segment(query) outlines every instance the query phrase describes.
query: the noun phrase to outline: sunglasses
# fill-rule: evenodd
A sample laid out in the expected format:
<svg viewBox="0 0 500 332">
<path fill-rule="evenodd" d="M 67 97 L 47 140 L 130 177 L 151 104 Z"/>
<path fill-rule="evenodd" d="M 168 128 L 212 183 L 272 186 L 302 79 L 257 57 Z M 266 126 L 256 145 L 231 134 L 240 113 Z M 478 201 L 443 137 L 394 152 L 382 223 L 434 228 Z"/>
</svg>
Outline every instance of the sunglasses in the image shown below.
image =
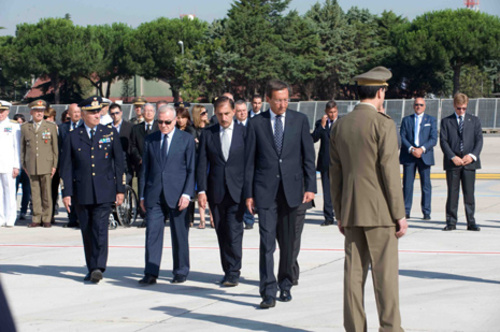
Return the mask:
<svg viewBox="0 0 500 332">
<path fill-rule="evenodd" d="M 199 114 L 202 116 L 208 114 L 206 113 L 208 112 L 204 111 Z"/>
<path fill-rule="evenodd" d="M 157 120 L 157 123 L 160 125 L 164 125 L 162 124 L 169 125 L 174 121 L 172 120 L 168 120 L 164 121 L 160 120 Z"/>
<path fill-rule="evenodd" d="M 111 115 L 109 116 L 114 116 L 120 113 L 121 112 L 115 112 L 111 113 L 112 112 L 108 113 Z"/>
<path fill-rule="evenodd" d="M 456 107 L 457 110 L 462 111 L 462 110 L 465 111 L 468 109 L 465 107 Z"/>
<path fill-rule="evenodd" d="M 69 117 L 68 117 L 64 120 L 69 121 L 72 119 Z"/>
<path fill-rule="evenodd" d="M 414 104 L 415 107 L 424 107 L 424 104 Z"/>
</svg>

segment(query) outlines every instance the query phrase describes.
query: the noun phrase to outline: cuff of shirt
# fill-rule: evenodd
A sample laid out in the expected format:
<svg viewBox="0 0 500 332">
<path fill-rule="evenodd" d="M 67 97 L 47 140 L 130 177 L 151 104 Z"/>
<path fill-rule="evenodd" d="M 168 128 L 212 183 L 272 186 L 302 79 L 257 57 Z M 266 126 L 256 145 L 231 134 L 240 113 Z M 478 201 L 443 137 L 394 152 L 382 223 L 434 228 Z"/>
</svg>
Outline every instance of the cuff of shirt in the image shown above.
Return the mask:
<svg viewBox="0 0 500 332">
<path fill-rule="evenodd" d="M 474 155 L 470 153 L 469 154 L 475 162 L 476 160 L 477 162 L 477 157 Z"/>
<path fill-rule="evenodd" d="M 423 153 L 426 153 L 426 148 L 423 146 L 420 147 L 423 149 Z"/>
<path fill-rule="evenodd" d="M 204 191 L 199 191 L 198 194 L 206 194 L 206 192 Z"/>
<path fill-rule="evenodd" d="M 184 197 L 189 200 L 191 200 L 191 199 L 190 195 L 186 194 L 182 194 L 182 197 Z"/>
</svg>

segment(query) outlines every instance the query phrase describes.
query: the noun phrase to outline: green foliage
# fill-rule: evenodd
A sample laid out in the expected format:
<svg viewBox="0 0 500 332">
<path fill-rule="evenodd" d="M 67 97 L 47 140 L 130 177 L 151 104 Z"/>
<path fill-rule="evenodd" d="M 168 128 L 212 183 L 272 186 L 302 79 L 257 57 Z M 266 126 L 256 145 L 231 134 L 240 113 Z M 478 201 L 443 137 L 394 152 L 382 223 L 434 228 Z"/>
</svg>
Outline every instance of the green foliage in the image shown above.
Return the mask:
<svg viewBox="0 0 500 332">
<path fill-rule="evenodd" d="M 463 68 L 462 73 L 460 79 L 461 92 L 465 93 L 468 97 L 473 98 L 487 97 L 491 95 L 492 89 L 492 82 L 488 74 L 484 69 L 477 66 L 465 65 Z"/>
</svg>

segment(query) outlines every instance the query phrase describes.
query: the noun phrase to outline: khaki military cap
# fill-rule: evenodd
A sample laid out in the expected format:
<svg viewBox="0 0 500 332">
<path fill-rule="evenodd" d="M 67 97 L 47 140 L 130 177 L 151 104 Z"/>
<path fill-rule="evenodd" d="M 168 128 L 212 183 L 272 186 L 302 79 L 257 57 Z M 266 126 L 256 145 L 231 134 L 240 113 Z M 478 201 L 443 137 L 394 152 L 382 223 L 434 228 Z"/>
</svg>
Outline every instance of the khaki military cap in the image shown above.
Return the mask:
<svg viewBox="0 0 500 332">
<path fill-rule="evenodd" d="M 138 98 L 134 98 L 132 102 L 134 105 L 135 106 L 141 106 L 147 103 L 147 101 L 142 97 L 136 97 Z"/>
<path fill-rule="evenodd" d="M 45 110 L 47 106 L 47 105 L 46 101 L 40 99 L 32 102 L 28 105 L 29 108 L 33 110 L 38 109 L 38 110 L 42 109 Z"/>
<path fill-rule="evenodd" d="M 365 73 L 355 76 L 352 80 L 356 81 L 358 86 L 388 86 L 387 81 L 392 77 L 392 73 L 386 68 L 382 66 L 378 66 Z"/>
</svg>

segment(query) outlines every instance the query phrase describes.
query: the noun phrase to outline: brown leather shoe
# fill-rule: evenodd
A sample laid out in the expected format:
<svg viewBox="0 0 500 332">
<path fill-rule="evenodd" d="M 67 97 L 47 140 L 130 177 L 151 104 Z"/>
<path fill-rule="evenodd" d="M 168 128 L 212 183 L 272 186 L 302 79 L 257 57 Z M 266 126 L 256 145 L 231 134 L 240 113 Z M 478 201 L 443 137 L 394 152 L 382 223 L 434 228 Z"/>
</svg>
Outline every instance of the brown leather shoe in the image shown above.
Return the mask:
<svg viewBox="0 0 500 332">
<path fill-rule="evenodd" d="M 43 227 L 45 228 L 49 228 L 52 227 L 51 223 L 43 223 Z"/>
<path fill-rule="evenodd" d="M 27 225 L 29 226 L 27 227 L 31 228 L 40 227 L 41 225 L 41 223 L 37 223 L 33 222 Z"/>
</svg>

